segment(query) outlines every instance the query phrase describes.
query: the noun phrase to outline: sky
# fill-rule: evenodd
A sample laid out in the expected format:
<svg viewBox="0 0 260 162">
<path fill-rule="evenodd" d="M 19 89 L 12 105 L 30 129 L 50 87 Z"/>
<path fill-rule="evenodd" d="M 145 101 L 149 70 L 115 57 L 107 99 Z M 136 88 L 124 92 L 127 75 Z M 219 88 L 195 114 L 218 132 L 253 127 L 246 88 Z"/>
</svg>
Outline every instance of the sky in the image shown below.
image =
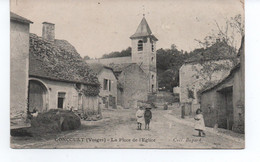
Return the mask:
<svg viewBox="0 0 260 162">
<path fill-rule="evenodd" d="M 153 34 L 160 40 L 157 43 L 157 49 L 162 48 L 170 48 L 171 44 L 175 44 L 179 50 L 190 51 L 200 46 L 194 39 L 202 40 L 205 36 L 209 35 L 212 31 L 217 29 L 215 22 L 216 20 L 221 27 L 225 26 L 226 19 L 233 17 L 238 14 L 243 14 L 243 7 L 240 0 L 10 0 L 11 11 L 34 22 L 30 28 L 30 32 L 42 36 L 42 22 L 47 21 L 55 24 L 55 38 L 67 40 L 75 47 L 82 57 L 87 56 L 94 58 L 100 58 L 103 54 L 125 49 L 131 45 L 131 41 L 129 37 L 134 34 L 144 14 Z"/>
</svg>

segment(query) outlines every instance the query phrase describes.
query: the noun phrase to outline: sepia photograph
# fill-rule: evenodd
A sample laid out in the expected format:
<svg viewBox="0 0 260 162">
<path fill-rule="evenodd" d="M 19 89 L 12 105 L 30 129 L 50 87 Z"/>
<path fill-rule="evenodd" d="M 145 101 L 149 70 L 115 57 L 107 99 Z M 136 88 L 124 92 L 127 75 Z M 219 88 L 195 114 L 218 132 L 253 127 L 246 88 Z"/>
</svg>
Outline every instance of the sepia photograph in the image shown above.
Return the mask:
<svg viewBox="0 0 260 162">
<path fill-rule="evenodd" d="M 107 1 L 103 0 L 10 0 L 10 147 L 14 149 L 143 149 L 245 149 L 245 144 L 245 21 L 244 0 L 111 0 Z"/>
</svg>

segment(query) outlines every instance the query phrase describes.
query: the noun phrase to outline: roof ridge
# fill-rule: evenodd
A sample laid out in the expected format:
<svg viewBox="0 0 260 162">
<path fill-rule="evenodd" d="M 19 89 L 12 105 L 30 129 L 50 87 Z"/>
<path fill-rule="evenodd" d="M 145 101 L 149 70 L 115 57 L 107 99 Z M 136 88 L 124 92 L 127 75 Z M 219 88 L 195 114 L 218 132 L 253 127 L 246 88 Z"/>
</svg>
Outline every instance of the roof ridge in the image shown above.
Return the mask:
<svg viewBox="0 0 260 162">
<path fill-rule="evenodd" d="M 13 20 L 18 21 L 24 23 L 29 23 L 27 24 L 33 23 L 33 22 L 26 18 L 19 15 L 15 13 L 10 11 L 10 19 Z"/>
</svg>

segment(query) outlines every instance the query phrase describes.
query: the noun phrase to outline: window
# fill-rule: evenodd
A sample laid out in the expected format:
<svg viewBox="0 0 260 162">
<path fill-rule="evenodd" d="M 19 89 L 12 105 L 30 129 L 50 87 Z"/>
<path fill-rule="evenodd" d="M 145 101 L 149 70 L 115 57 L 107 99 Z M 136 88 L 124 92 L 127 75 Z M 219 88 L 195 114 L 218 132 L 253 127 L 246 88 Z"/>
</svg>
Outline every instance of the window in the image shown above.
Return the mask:
<svg viewBox="0 0 260 162">
<path fill-rule="evenodd" d="M 154 85 L 152 83 L 152 92 L 154 92 Z"/>
<path fill-rule="evenodd" d="M 109 91 L 111 91 L 111 80 L 109 80 Z"/>
<path fill-rule="evenodd" d="M 107 90 L 108 88 L 108 80 L 106 79 L 104 79 L 103 86 L 103 90 Z"/>
<path fill-rule="evenodd" d="M 143 51 L 143 42 L 144 41 L 140 40 L 138 42 L 138 51 Z"/>
<path fill-rule="evenodd" d="M 152 63 L 154 59 L 154 58 L 153 56 L 151 59 Z"/>
<path fill-rule="evenodd" d="M 58 92 L 58 106 L 57 104 L 58 108 L 59 108 L 63 109 L 64 105 L 65 97 L 66 93 L 64 92 Z"/>
<path fill-rule="evenodd" d="M 154 75 L 152 75 L 152 79 L 154 79 Z"/>
<path fill-rule="evenodd" d="M 152 42 L 151 47 L 152 52 L 154 52 L 154 44 Z"/>
</svg>

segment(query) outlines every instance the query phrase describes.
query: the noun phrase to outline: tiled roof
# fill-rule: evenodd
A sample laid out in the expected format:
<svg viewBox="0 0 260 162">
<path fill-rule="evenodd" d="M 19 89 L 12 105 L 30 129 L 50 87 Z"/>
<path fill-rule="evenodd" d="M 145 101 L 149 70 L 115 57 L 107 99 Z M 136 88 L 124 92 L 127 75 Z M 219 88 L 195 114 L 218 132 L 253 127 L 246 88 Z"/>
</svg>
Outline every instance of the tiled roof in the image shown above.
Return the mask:
<svg viewBox="0 0 260 162">
<path fill-rule="evenodd" d="M 74 47 L 66 41 L 57 40 L 54 44 L 51 43 L 34 34 L 30 34 L 30 42 L 29 65 L 29 75 L 31 76 L 45 78 L 55 80 L 71 82 L 82 83 L 92 85 L 99 85 L 98 79 L 94 73 L 90 70 L 87 64 L 80 56 L 76 51 Z"/>
<path fill-rule="evenodd" d="M 13 20 L 25 23 L 33 23 L 33 22 L 27 19 L 12 12 L 10 12 L 10 19 Z"/>
<path fill-rule="evenodd" d="M 116 72 L 121 72 L 127 67 L 136 63 L 127 63 L 117 64 L 111 63 L 113 64 L 109 64 L 109 68 L 110 67 Z"/>
<path fill-rule="evenodd" d="M 112 68 L 99 63 L 92 63 L 88 64 L 91 70 L 93 70 L 94 73 L 99 74 L 102 70 L 103 69 L 105 68 L 111 70 L 113 73 L 113 69 Z"/>
<path fill-rule="evenodd" d="M 116 77 L 118 77 L 124 69 L 128 67 L 134 65 L 138 65 L 135 63 L 128 63 L 116 64 L 112 63 L 112 64 L 107 65 L 112 68 Z"/>
</svg>

